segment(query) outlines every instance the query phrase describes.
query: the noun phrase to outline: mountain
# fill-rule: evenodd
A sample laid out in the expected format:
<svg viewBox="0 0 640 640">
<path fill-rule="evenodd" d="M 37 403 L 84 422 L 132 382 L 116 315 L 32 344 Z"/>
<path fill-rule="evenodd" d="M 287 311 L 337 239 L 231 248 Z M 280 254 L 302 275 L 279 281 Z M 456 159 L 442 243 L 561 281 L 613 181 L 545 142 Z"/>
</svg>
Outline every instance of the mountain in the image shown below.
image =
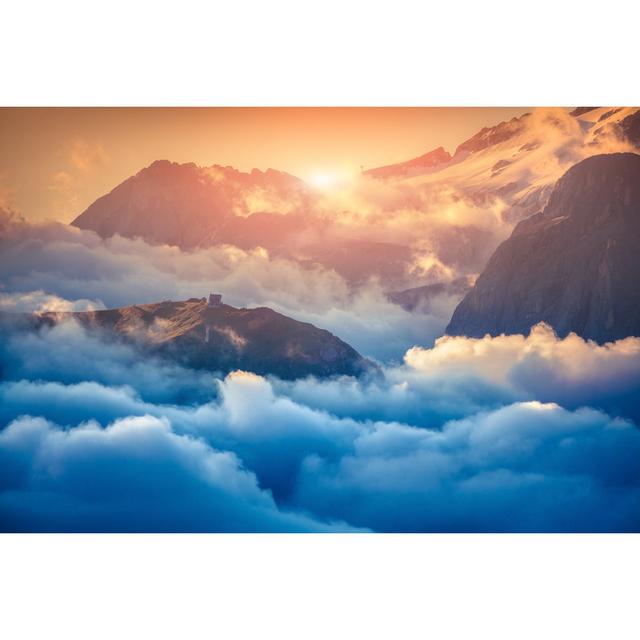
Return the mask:
<svg viewBox="0 0 640 640">
<path fill-rule="evenodd" d="M 163 160 L 154 162 L 97 200 L 71 223 L 78 228 L 95 231 L 104 239 L 117 234 L 131 238 L 141 238 L 149 243 L 174 245 L 186 250 L 217 245 L 232 245 L 245 250 L 263 247 L 273 256 L 292 260 L 310 267 L 316 264 L 335 270 L 350 282 L 357 283 L 376 275 L 401 277 L 412 258 L 409 248 L 401 244 L 349 237 L 334 233 L 324 216 L 314 214 L 311 206 L 312 198 L 317 198 L 301 180 L 288 174 L 270 169 L 264 172 L 254 170 L 246 174 L 229 167 L 199 167 L 192 163 L 180 164 Z"/>
<path fill-rule="evenodd" d="M 613 108 L 607 107 L 584 107 L 568 112 L 563 109 L 539 109 L 493 126 L 484 128 L 460 144 L 448 161 L 421 172 L 416 169 L 411 173 L 398 172 L 395 178 L 405 186 L 416 190 L 451 191 L 453 203 L 462 201 L 484 213 L 498 213 L 504 222 L 512 225 L 542 210 L 546 204 L 554 184 L 571 166 L 588 157 L 605 153 L 640 149 L 640 110 L 636 107 Z M 366 172 L 372 176 L 386 168 Z"/>
<path fill-rule="evenodd" d="M 474 280 L 468 276 L 457 278 L 450 282 L 439 282 L 419 287 L 410 288 L 405 290 L 392 292 L 387 293 L 387 298 L 392 302 L 401 306 L 406 310 L 411 312 L 417 309 L 428 309 L 430 303 L 436 298 L 440 296 L 455 296 L 459 298 L 468 292 L 471 288 Z"/>
<path fill-rule="evenodd" d="M 510 238 L 500 245 L 470 291 L 456 309 L 447 330 L 448 334 L 474 336 L 527 333 L 533 324 L 542 321 L 550 324 L 561 337 L 573 332 L 601 343 L 640 334 L 640 165 L 640 156 L 631 152 L 592 156 L 569 169 L 557 183 L 544 210 L 517 225 Z"/>
<path fill-rule="evenodd" d="M 442 146 L 437 148 L 419 157 L 404 162 L 372 169 L 365 171 L 364 175 L 379 179 L 386 179 L 412 176 L 427 173 L 436 169 L 440 169 L 451 161 L 452 157 Z"/>
<path fill-rule="evenodd" d="M 463 152 L 472 153 L 482 151 L 488 148 L 510 140 L 519 134 L 525 131 L 530 120 L 531 114 L 527 113 L 519 117 L 514 117 L 510 121 L 502 122 L 495 126 L 482 128 L 479 132 L 459 145 L 456 150 L 454 156 L 460 156 Z"/>
<path fill-rule="evenodd" d="M 265 248 L 270 257 L 292 261 L 304 268 L 320 267 L 338 272 L 352 287 L 375 279 L 387 290 L 396 291 L 479 273 L 497 246 L 507 238 L 517 223 L 544 209 L 556 181 L 573 165 L 590 156 L 640 148 L 640 109 L 600 107 L 574 109 L 541 109 L 483 129 L 457 146 L 453 155 L 441 147 L 407 161 L 370 169 L 328 190 L 315 189 L 288 173 L 274 170 L 245 172 L 217 165 L 206 167 L 157 160 L 91 204 L 72 224 L 106 238 L 116 234 L 154 244 L 170 244 L 188 250 L 231 244 L 245 250 Z"/>
<path fill-rule="evenodd" d="M 189 249 L 208 244 L 224 243 L 228 227 L 231 235 L 239 233 L 233 225 L 246 225 L 245 219 L 253 214 L 280 210 L 284 206 L 293 207 L 297 201 L 304 198 L 305 184 L 294 176 L 270 169 L 264 172 L 255 169 L 248 174 L 229 167 L 199 167 L 192 163 L 182 164 L 159 160 L 129 178 L 92 204 L 71 223 L 78 228 L 93 230 L 103 237 L 119 234 L 126 237 L 140 237 L 149 242 L 174 245 Z"/>
<path fill-rule="evenodd" d="M 68 313 L 1 314 L 4 322 L 17 321 L 24 328 L 35 329 L 45 325 L 52 325 L 73 318 L 90 332 L 95 332 L 106 340 L 119 339 L 133 345 L 144 354 L 164 357 L 189 367 L 225 373 L 239 369 L 263 375 L 273 374 L 286 380 L 312 375 L 320 377 L 335 375 L 359 375 L 376 367 L 347 344 L 329 332 L 280 314 L 268 308 L 240 309 L 224 304 L 210 308 L 204 299 L 193 298 L 186 301 L 169 301 L 106 310 Z"/>
<path fill-rule="evenodd" d="M 640 148 L 640 110 L 634 112 L 620 120 L 617 124 L 617 129 L 619 136 L 626 140 L 632 145 Z"/>
</svg>

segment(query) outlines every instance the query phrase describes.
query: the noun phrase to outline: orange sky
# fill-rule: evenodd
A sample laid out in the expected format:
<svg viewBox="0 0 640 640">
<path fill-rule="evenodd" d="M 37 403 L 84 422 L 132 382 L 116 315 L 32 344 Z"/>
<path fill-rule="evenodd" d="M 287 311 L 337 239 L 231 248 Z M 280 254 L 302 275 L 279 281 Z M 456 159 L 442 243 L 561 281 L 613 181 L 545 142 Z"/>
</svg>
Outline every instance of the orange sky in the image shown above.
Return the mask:
<svg viewBox="0 0 640 640">
<path fill-rule="evenodd" d="M 51 218 L 69 222 L 97 198 L 156 159 L 195 163 L 204 167 L 212 164 L 231 165 L 242 170 L 275 168 L 309 179 L 316 175 L 360 170 L 409 159 L 442 145 L 452 153 L 458 144 L 482 128 L 523 113 L 527 108 L 249 108 L 0 108 L 0 205 L 7 205 L 32 219 Z"/>
</svg>

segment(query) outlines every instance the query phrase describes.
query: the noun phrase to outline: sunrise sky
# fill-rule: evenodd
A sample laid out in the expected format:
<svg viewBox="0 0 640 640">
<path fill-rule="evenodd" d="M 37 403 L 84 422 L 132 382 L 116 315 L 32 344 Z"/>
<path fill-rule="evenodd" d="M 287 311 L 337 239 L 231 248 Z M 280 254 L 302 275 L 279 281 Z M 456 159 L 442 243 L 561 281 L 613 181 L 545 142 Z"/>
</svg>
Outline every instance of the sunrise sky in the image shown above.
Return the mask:
<svg viewBox="0 0 640 640">
<path fill-rule="evenodd" d="M 452 153 L 458 144 L 482 128 L 524 113 L 526 108 L 432 108 L 112 108 L 0 109 L 0 204 L 11 208 L 34 220 L 49 218 L 69 222 L 97 198 L 158 158 L 203 165 L 231 165 L 241 170 L 273 168 L 286 171 L 311 181 L 409 159 L 442 145 Z"/>
</svg>

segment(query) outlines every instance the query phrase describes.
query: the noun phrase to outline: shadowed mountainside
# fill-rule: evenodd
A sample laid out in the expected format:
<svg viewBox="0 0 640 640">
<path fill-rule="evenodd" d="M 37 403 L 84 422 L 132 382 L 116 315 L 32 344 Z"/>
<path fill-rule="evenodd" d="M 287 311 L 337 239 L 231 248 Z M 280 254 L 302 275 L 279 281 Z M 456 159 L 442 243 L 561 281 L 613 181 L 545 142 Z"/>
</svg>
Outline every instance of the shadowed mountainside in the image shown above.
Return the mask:
<svg viewBox="0 0 640 640">
<path fill-rule="evenodd" d="M 406 310 L 411 312 L 418 309 L 424 308 L 428 308 L 430 302 L 435 298 L 439 296 L 461 296 L 467 293 L 471 289 L 473 280 L 470 276 L 457 278 L 450 282 L 440 282 L 432 284 L 399 291 L 388 292 L 387 297 L 390 301 L 401 306 Z"/>
<path fill-rule="evenodd" d="M 119 339 L 133 345 L 145 354 L 162 356 L 189 367 L 225 373 L 239 369 L 263 375 L 272 374 L 284 379 L 292 379 L 306 376 L 359 375 L 376 367 L 364 358 L 350 346 L 329 332 L 280 314 L 268 308 L 240 309 L 223 304 L 216 307 L 208 307 L 204 299 L 193 298 L 186 301 L 137 305 L 106 310 L 66 313 L 15 314 L 5 313 L 0 315 L 5 323 L 15 322 L 23 329 L 35 329 L 56 324 L 73 318 L 87 330 L 106 340 Z"/>
<path fill-rule="evenodd" d="M 519 224 L 509 239 L 499 246 L 474 286 L 457 308 L 447 329 L 448 334 L 475 337 L 505 333 L 528 333 L 531 326 L 541 321 L 550 324 L 561 337 L 573 332 L 601 343 L 640 334 L 640 168 L 640 154 L 618 153 L 591 157 L 572 167 L 557 183 L 544 210 Z"/>
</svg>

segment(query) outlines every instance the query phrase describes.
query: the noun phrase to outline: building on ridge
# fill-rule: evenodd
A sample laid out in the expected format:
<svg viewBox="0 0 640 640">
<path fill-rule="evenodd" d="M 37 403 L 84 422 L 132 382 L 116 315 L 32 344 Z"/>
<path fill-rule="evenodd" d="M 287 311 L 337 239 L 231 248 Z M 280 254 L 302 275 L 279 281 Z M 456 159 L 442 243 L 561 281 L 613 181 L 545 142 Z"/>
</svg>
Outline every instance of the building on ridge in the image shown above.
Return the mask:
<svg viewBox="0 0 640 640">
<path fill-rule="evenodd" d="M 213 308 L 222 306 L 222 295 L 220 294 L 214 293 L 210 293 L 209 296 L 208 303 L 208 307 Z"/>
</svg>

